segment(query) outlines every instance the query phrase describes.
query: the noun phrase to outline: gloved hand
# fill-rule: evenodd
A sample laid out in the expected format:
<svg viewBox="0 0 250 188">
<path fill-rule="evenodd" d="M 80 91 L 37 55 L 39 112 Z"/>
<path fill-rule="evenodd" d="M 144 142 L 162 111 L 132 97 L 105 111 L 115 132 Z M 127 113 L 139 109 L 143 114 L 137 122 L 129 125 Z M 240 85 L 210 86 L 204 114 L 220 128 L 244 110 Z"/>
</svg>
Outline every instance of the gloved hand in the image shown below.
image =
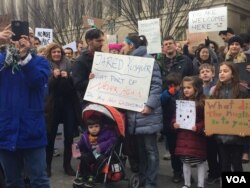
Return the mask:
<svg viewBox="0 0 250 188">
<path fill-rule="evenodd" d="M 207 35 L 207 39 L 205 39 L 205 46 L 208 47 L 209 47 L 210 41 L 209 37 Z"/>
</svg>

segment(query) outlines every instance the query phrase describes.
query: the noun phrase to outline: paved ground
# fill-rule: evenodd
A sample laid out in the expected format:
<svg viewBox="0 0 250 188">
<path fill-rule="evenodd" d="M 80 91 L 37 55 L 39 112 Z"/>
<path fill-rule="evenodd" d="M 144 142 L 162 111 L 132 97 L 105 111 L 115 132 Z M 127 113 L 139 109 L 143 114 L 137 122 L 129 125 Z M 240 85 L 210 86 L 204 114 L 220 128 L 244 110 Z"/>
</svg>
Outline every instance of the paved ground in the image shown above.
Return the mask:
<svg viewBox="0 0 250 188">
<path fill-rule="evenodd" d="M 51 179 L 50 178 L 51 184 L 51 188 L 70 188 L 72 187 L 72 183 L 73 177 L 66 176 L 64 173 L 62 165 L 62 156 L 58 157 L 53 158 L 52 173 L 53 173 Z M 175 184 L 171 182 L 171 178 L 172 174 L 170 165 L 170 161 L 168 161 L 162 160 L 162 157 L 165 152 L 164 146 L 163 143 L 159 143 L 159 149 L 161 158 L 160 163 L 160 169 L 158 182 L 159 188 L 166 188 L 164 187 L 173 188 L 181 188 L 183 182 L 178 184 Z M 106 186 L 108 188 L 127 188 L 128 186 L 128 182 L 123 181 L 121 182 Z M 195 180 L 195 183 L 191 186 L 196 188 L 196 184 L 197 180 L 196 168 L 194 168 L 192 173 Z M 250 171 L 250 165 L 249 163 L 244 165 L 245 172 L 246 171 Z M 210 186 L 206 186 L 206 188 L 219 188 L 219 184 L 218 184 Z M 72 165 L 76 167 L 79 161 L 75 160 L 72 161 Z M 102 186 L 96 186 L 96 188 L 100 188 Z M 128 171 L 129 173 L 129 168 Z"/>
</svg>

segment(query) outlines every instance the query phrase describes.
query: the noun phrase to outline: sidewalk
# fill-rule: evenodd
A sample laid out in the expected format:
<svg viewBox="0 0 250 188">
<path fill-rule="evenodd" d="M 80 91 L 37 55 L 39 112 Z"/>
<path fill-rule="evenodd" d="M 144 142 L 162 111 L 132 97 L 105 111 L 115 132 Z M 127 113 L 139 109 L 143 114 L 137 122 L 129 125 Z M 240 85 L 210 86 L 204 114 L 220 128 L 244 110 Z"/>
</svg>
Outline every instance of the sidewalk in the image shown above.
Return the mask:
<svg viewBox="0 0 250 188">
<path fill-rule="evenodd" d="M 75 177 L 70 177 L 64 174 L 63 167 L 62 155 L 62 151 L 61 150 L 61 154 L 59 157 L 55 157 L 53 158 L 52 167 L 52 176 L 50 180 L 51 186 L 51 188 L 71 188 L 72 186 L 72 181 Z M 163 160 L 163 156 L 165 153 L 164 143 L 162 142 L 158 144 L 160 153 L 160 168 L 158 182 L 158 188 L 166 188 L 164 187 L 173 188 L 180 188 L 183 184 L 183 182 L 176 184 L 171 182 L 172 173 L 171 168 L 170 160 Z M 128 188 L 128 182 L 124 181 L 120 182 L 119 182 L 112 184 L 111 184 L 106 188 Z M 195 181 L 192 185 L 193 188 L 196 187 L 197 179 L 196 167 L 192 169 L 192 174 L 195 180 Z M 250 171 L 250 163 L 243 165 L 245 171 Z M 214 184 L 216 185 L 206 185 L 206 188 L 219 188 L 219 184 Z M 78 161 L 74 159 L 72 161 L 72 166 L 76 169 L 77 165 L 79 161 Z M 96 188 L 98 188 L 101 186 L 96 186 Z M 128 172 L 130 171 L 128 168 Z"/>
</svg>

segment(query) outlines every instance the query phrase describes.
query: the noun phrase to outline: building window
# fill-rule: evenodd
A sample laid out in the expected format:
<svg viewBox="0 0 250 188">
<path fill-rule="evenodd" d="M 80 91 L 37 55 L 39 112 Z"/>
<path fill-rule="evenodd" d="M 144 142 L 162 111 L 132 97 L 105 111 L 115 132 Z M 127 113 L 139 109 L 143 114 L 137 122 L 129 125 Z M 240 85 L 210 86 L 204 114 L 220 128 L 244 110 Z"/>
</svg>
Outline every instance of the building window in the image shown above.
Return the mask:
<svg viewBox="0 0 250 188">
<path fill-rule="evenodd" d="M 121 16 L 121 12 L 122 14 L 121 9 L 122 9 L 121 6 L 121 0 L 111 0 L 111 7 L 112 13 L 116 13 L 114 14 L 118 16 L 117 17 Z"/>
<path fill-rule="evenodd" d="M 159 0 L 159 4 L 158 5 L 160 9 L 163 9 L 164 7 L 164 0 Z"/>
<path fill-rule="evenodd" d="M 93 17 L 100 18 L 102 18 L 102 2 L 98 0 L 94 0 L 96 1 L 93 1 L 93 7 L 96 7 L 92 10 L 94 10 L 93 15 Z"/>
<path fill-rule="evenodd" d="M 240 33 L 247 33 L 247 17 L 243 15 L 240 15 Z"/>
<path fill-rule="evenodd" d="M 102 3 L 100 0 L 97 4 L 97 9 L 98 13 L 97 18 L 102 18 Z"/>
<path fill-rule="evenodd" d="M 187 36 L 186 35 L 186 27 L 184 26 L 180 26 L 182 27 L 179 27 L 178 26 L 176 35 L 175 40 L 178 41 L 184 41 L 185 40 Z"/>
<path fill-rule="evenodd" d="M 121 0 L 118 0 L 117 4 L 117 8 L 118 12 L 117 10 L 118 15 L 116 16 L 121 16 L 122 15 L 122 11 Z"/>
<path fill-rule="evenodd" d="M 141 13 L 143 10 L 142 4 L 141 0 L 137 0 L 139 1 L 136 1 L 136 6 L 138 13 Z"/>
</svg>

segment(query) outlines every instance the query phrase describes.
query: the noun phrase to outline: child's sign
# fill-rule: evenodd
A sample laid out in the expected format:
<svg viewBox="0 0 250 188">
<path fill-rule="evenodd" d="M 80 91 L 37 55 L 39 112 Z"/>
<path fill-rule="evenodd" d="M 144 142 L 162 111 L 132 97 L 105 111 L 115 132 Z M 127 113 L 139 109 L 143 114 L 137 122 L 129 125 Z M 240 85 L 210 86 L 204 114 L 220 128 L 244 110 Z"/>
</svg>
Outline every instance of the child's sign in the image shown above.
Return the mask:
<svg viewBox="0 0 250 188">
<path fill-rule="evenodd" d="M 216 134 L 237 135 L 243 134 L 247 135 L 250 135 L 250 99 L 209 99 L 205 101 L 205 130 L 207 134 Z"/>
<path fill-rule="evenodd" d="M 195 126 L 196 118 L 196 112 L 195 101 L 177 100 L 176 103 L 176 124 L 177 122 L 180 126 L 180 128 L 185 129 L 192 130 L 192 127 Z"/>
<path fill-rule="evenodd" d="M 137 111 L 139 112 L 143 110 L 144 106 L 148 99 L 151 80 L 154 63 L 154 59 L 150 58 L 140 57 L 124 55 L 120 55 L 108 53 L 95 52 L 93 63 L 92 70 L 91 72 L 95 74 L 94 78 L 89 80 L 89 82 L 84 98 L 86 100 L 93 102 L 130 110 Z"/>
</svg>

